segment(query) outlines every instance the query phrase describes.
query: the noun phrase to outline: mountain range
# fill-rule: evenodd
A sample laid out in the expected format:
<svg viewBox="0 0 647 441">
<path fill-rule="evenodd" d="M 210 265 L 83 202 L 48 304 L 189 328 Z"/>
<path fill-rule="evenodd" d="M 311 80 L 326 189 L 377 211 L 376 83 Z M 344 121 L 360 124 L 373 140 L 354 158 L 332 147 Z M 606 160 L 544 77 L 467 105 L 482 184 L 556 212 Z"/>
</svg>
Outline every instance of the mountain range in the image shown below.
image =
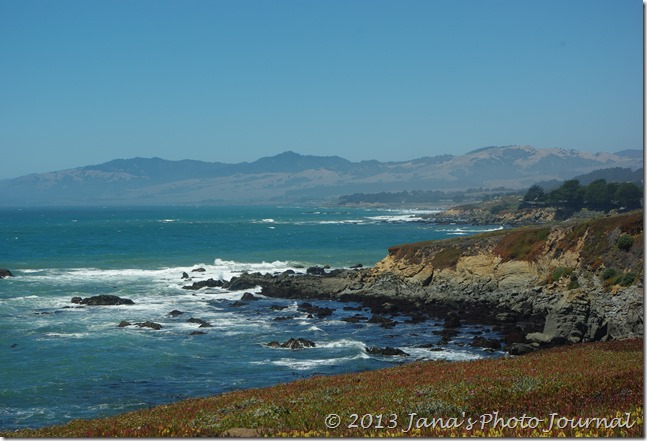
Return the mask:
<svg viewBox="0 0 647 441">
<path fill-rule="evenodd" d="M 0 180 L 0 206 L 59 206 L 110 205 L 277 204 L 329 200 L 348 193 L 414 190 L 462 190 L 470 188 L 497 188 L 522 189 L 541 181 L 562 180 L 604 168 L 619 167 L 635 170 L 643 166 L 643 150 L 628 150 L 612 153 L 594 153 L 556 148 L 536 148 L 529 146 L 484 147 L 459 156 L 449 154 L 398 162 L 380 162 L 376 160 L 353 162 L 337 156 L 320 156 L 302 155 L 289 151 L 252 162 L 232 164 L 191 160 L 171 161 L 158 158 L 117 159 L 101 164 L 39 174 L 32 174 L 12 179 Z"/>
</svg>

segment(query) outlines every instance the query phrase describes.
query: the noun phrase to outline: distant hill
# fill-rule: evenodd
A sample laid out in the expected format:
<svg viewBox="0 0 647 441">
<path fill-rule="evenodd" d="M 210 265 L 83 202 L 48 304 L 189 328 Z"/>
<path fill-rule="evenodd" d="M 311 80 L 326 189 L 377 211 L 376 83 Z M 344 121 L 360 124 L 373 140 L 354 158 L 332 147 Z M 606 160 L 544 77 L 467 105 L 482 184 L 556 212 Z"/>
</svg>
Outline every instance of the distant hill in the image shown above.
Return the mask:
<svg viewBox="0 0 647 441">
<path fill-rule="evenodd" d="M 238 164 L 214 163 L 192 160 L 170 161 L 159 158 L 116 159 L 105 163 L 0 181 L 1 206 L 87 205 L 235 204 L 266 204 L 319 201 L 357 192 L 375 193 L 381 192 L 445 190 L 458 191 L 474 188 L 499 188 L 524 189 L 540 181 L 561 180 L 603 168 L 618 167 L 634 170 L 643 166 L 642 151 L 624 151 L 619 153 L 593 153 L 555 148 L 540 149 L 529 146 L 484 147 L 460 156 L 442 155 L 398 162 L 361 161 L 353 162 L 337 156 L 309 156 L 289 151 L 281 154 Z"/>
</svg>

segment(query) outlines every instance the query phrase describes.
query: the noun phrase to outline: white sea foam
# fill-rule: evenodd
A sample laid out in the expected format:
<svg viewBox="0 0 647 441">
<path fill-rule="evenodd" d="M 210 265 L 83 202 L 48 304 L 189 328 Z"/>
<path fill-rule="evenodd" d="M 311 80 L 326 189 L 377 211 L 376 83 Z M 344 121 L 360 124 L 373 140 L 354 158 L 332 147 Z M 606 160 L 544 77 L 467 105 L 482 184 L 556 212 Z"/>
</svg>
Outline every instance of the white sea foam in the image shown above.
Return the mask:
<svg viewBox="0 0 647 441">
<path fill-rule="evenodd" d="M 437 231 L 448 233 L 446 234 L 461 235 L 465 235 L 469 234 L 489 232 L 503 230 L 504 228 L 503 226 L 499 226 L 494 228 L 469 228 L 459 227 L 451 229 L 440 229 Z"/>
<path fill-rule="evenodd" d="M 367 218 L 379 222 L 392 223 L 417 222 L 422 222 L 426 220 L 415 215 L 411 214 L 407 214 L 403 215 L 402 214 L 398 215 L 391 215 L 371 216 Z"/>
<path fill-rule="evenodd" d="M 354 361 L 359 359 L 368 358 L 360 355 L 326 359 L 317 359 L 301 360 L 293 358 L 284 358 L 269 362 L 273 365 L 287 367 L 296 370 L 311 370 L 323 366 L 328 366 L 342 364 Z"/>
<path fill-rule="evenodd" d="M 49 337 L 64 338 L 85 338 L 91 335 L 89 332 L 71 333 L 48 332 L 43 335 Z"/>
<path fill-rule="evenodd" d="M 25 296 L 13 297 L 5 298 L 1 298 L 0 301 L 4 302 L 15 301 L 22 301 L 30 299 L 39 298 L 39 296 L 35 295 L 29 295 Z"/>
<path fill-rule="evenodd" d="M 333 341 L 331 342 L 318 344 L 318 347 L 325 348 L 352 348 L 364 351 L 366 346 L 363 342 L 357 340 L 345 339 Z"/>
<path fill-rule="evenodd" d="M 409 354 L 411 358 L 418 359 L 438 360 L 461 361 L 475 360 L 483 358 L 483 356 L 477 353 L 463 350 L 459 350 L 451 348 L 445 348 L 441 351 L 430 351 L 424 348 L 408 347 L 401 347 L 400 349 Z"/>
<path fill-rule="evenodd" d="M 314 222 L 321 225 L 348 225 L 353 224 L 358 225 L 362 225 L 366 224 L 366 220 L 354 219 L 349 219 L 345 220 L 332 220 L 320 221 Z"/>
</svg>

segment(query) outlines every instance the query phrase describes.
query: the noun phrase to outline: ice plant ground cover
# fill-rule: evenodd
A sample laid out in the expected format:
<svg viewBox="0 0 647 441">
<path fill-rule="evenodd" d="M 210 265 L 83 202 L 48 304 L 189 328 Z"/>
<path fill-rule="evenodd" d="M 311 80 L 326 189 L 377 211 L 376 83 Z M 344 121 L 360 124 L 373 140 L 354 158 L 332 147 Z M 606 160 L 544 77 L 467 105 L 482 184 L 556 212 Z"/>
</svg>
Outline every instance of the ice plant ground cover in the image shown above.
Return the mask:
<svg viewBox="0 0 647 441">
<path fill-rule="evenodd" d="M 0 434 L 5 437 L 155 437 L 216 436 L 234 433 L 256 436 L 304 437 L 419 436 L 429 437 L 446 436 L 568 436 L 643 436 L 643 339 L 565 346 L 518 357 L 464 362 L 435 361 L 414 363 L 381 370 L 333 376 L 320 376 L 267 388 L 239 391 L 206 398 L 194 399 L 102 419 L 73 421 L 65 425 Z"/>
</svg>

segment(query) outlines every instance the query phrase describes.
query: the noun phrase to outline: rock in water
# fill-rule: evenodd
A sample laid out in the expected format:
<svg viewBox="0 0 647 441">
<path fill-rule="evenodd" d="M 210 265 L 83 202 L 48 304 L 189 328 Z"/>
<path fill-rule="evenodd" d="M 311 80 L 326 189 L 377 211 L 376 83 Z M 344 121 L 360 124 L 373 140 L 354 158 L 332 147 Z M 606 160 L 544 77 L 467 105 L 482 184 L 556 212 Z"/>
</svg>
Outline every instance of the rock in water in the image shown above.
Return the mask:
<svg viewBox="0 0 647 441">
<path fill-rule="evenodd" d="M 444 328 L 457 328 L 461 326 L 461 322 L 460 318 L 458 314 L 452 311 L 450 311 L 447 315 L 444 324 Z"/>
<path fill-rule="evenodd" d="M 210 323 L 204 320 L 197 318 L 195 318 L 192 317 L 186 321 L 190 323 L 195 323 L 201 325 L 198 327 L 213 327 Z"/>
<path fill-rule="evenodd" d="M 366 352 L 371 355 L 392 356 L 409 356 L 409 354 L 397 348 L 389 347 L 382 348 L 378 347 L 366 347 Z"/>
<path fill-rule="evenodd" d="M 0 279 L 2 279 L 8 277 L 13 277 L 13 274 L 7 269 L 0 269 Z"/>
<path fill-rule="evenodd" d="M 296 339 L 292 338 L 287 341 L 281 344 L 277 341 L 273 341 L 267 344 L 268 347 L 277 348 L 285 348 L 295 350 L 301 349 L 305 348 L 316 347 L 316 344 L 312 341 L 302 338 Z"/>
<path fill-rule="evenodd" d="M 255 296 L 251 293 L 247 292 L 245 293 L 244 293 L 240 300 L 243 301 L 251 301 L 258 300 L 258 297 Z"/>
<path fill-rule="evenodd" d="M 162 328 L 161 324 L 152 322 L 150 321 L 145 321 L 147 322 L 140 323 L 136 323 L 137 326 L 141 327 L 145 327 L 150 328 L 155 330 L 159 330 Z"/>
<path fill-rule="evenodd" d="M 77 297 L 72 298 L 72 303 L 77 303 L 90 306 L 99 306 L 122 305 L 133 305 L 134 303 L 131 299 L 123 298 L 113 295 L 100 295 L 82 299 L 79 302 Z"/>
<path fill-rule="evenodd" d="M 191 290 L 198 290 L 204 287 L 222 287 L 224 283 L 223 281 L 219 280 L 215 280 L 212 278 L 202 281 L 195 282 L 191 285 L 187 285 L 182 287 L 182 289 Z"/>
</svg>

